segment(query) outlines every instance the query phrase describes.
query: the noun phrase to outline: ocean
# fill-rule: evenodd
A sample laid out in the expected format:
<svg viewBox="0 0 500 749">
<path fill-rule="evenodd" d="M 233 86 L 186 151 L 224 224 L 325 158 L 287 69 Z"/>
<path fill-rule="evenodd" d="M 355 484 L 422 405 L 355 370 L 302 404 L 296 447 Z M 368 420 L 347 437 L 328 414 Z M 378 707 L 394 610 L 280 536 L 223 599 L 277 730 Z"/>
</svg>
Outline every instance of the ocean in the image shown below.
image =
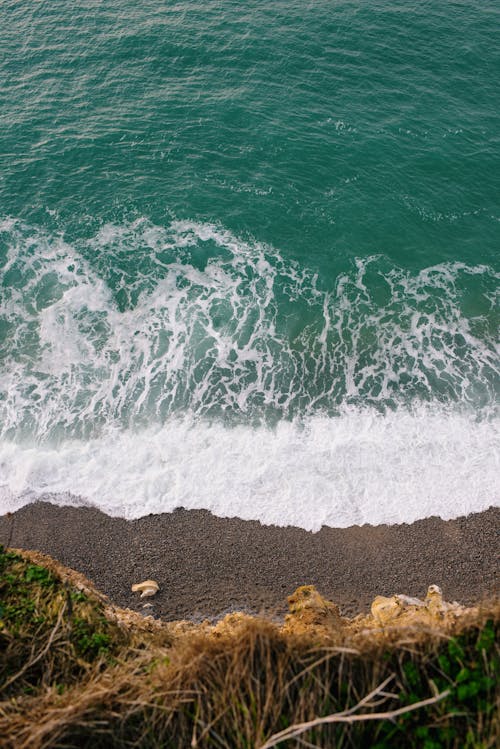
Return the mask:
<svg viewBox="0 0 500 749">
<path fill-rule="evenodd" d="M 499 504 L 500 88 L 500 6 L 495 2 L 275 0 L 271 2 L 130 0 L 34 2 L 4 0 L 0 7 L 0 512 L 11 511 L 42 497 L 59 504 L 94 506 L 113 516 L 133 518 L 183 507 L 312 530 L 327 526 L 408 522 L 433 515 L 448 519 Z"/>
</svg>

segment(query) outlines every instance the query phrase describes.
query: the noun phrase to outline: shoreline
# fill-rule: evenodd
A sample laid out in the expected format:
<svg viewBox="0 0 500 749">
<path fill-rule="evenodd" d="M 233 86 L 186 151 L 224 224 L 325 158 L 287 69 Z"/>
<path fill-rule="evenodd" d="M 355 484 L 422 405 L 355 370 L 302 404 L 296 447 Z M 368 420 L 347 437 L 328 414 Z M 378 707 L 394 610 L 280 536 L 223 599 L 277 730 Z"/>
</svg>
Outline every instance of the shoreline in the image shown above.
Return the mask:
<svg viewBox="0 0 500 749">
<path fill-rule="evenodd" d="M 286 611 L 286 597 L 302 584 L 314 584 L 325 598 L 339 604 L 342 614 L 351 616 L 368 610 L 374 596 L 401 593 L 422 597 L 430 584 L 439 584 L 446 600 L 457 600 L 467 606 L 498 594 L 500 507 L 446 521 L 433 516 L 410 524 L 323 528 L 317 534 L 294 527 L 263 526 L 257 521 L 215 517 L 209 511 L 179 509 L 167 514 L 151 515 L 135 520 L 111 517 L 94 508 L 53 505 L 42 500 L 0 517 L 0 543 L 11 547 L 38 550 L 85 575 L 116 604 L 168 620 L 217 618 L 234 610 L 280 616 Z M 138 596 L 129 590 L 132 584 L 148 578 L 157 580 L 161 589 L 146 612 Z"/>
</svg>

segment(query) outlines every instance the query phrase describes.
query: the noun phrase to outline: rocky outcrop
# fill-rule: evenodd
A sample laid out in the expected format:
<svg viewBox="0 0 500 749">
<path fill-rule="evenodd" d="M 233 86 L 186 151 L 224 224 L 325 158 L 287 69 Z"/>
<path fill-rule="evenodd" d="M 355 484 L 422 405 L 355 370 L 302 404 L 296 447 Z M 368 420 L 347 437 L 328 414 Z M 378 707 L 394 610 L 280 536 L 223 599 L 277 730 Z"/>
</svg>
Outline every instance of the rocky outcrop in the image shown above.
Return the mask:
<svg viewBox="0 0 500 749">
<path fill-rule="evenodd" d="M 382 631 L 397 627 L 446 627 L 452 624 L 461 615 L 474 609 L 466 609 L 456 602 L 451 603 L 444 601 L 441 589 L 436 585 L 430 585 L 424 599 L 398 594 L 389 597 L 377 596 L 372 603 L 370 613 L 366 615 L 359 615 L 352 619 L 342 617 L 338 606 L 324 598 L 313 586 L 301 586 L 288 598 L 289 612 L 282 628 L 284 632 L 297 634 L 307 632 L 332 639 L 369 630 Z"/>
<path fill-rule="evenodd" d="M 288 597 L 289 613 L 285 618 L 283 629 L 286 632 L 300 633 L 313 630 L 318 633 L 327 634 L 341 630 L 347 624 L 347 620 L 341 617 L 339 607 L 335 604 L 322 597 L 315 587 L 311 585 L 298 587 L 292 595 Z"/>
<path fill-rule="evenodd" d="M 444 601 L 441 589 L 436 585 L 430 585 L 424 600 L 399 594 L 389 597 L 377 596 L 371 606 L 371 616 L 375 625 L 386 626 L 396 623 L 403 624 L 419 623 L 432 625 L 441 624 L 446 619 L 452 619 L 466 611 L 458 602 L 449 603 Z"/>
</svg>

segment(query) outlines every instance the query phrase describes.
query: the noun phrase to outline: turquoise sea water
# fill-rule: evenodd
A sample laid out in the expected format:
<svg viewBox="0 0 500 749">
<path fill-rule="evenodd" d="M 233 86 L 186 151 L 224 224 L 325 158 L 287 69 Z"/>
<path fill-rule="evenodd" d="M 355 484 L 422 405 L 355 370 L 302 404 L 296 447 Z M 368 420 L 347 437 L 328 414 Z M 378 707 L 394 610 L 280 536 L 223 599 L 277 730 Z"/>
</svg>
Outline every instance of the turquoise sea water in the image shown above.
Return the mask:
<svg viewBox="0 0 500 749">
<path fill-rule="evenodd" d="M 0 503 L 7 510 L 49 493 L 54 501 L 89 503 L 128 517 L 184 506 L 310 528 L 365 522 L 395 522 L 433 514 L 449 517 L 498 503 L 498 285 L 500 267 L 500 9 L 495 2 L 297 2 L 293 0 L 162 3 L 156 0 L 32 3 L 7 0 L 0 5 Z"/>
</svg>

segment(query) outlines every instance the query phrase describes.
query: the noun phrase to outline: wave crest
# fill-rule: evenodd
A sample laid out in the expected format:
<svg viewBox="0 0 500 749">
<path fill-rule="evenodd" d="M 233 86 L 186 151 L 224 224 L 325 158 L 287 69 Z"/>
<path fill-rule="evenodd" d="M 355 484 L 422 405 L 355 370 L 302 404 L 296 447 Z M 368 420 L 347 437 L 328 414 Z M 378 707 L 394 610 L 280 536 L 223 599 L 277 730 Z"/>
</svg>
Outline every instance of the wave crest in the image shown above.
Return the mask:
<svg viewBox="0 0 500 749">
<path fill-rule="evenodd" d="M 0 322 L 4 332 L 1 358 L 3 390 L 0 415 L 4 436 L 30 435 L 39 440 L 96 436 L 104 424 L 138 428 L 154 423 L 162 424 L 174 414 L 185 413 L 235 422 L 269 423 L 321 413 L 333 415 L 346 405 L 373 406 L 382 411 L 425 401 L 470 405 L 486 414 L 494 408 L 498 379 L 497 350 L 493 336 L 494 294 L 499 277 L 489 267 L 447 263 L 413 273 L 391 265 L 382 255 L 358 260 L 329 285 L 312 271 L 284 259 L 277 250 L 255 242 L 244 242 L 216 225 L 174 221 L 167 229 L 142 220 L 123 226 L 106 225 L 92 239 L 72 244 L 12 220 L 0 224 L 6 247 L 3 264 Z"/>
</svg>

